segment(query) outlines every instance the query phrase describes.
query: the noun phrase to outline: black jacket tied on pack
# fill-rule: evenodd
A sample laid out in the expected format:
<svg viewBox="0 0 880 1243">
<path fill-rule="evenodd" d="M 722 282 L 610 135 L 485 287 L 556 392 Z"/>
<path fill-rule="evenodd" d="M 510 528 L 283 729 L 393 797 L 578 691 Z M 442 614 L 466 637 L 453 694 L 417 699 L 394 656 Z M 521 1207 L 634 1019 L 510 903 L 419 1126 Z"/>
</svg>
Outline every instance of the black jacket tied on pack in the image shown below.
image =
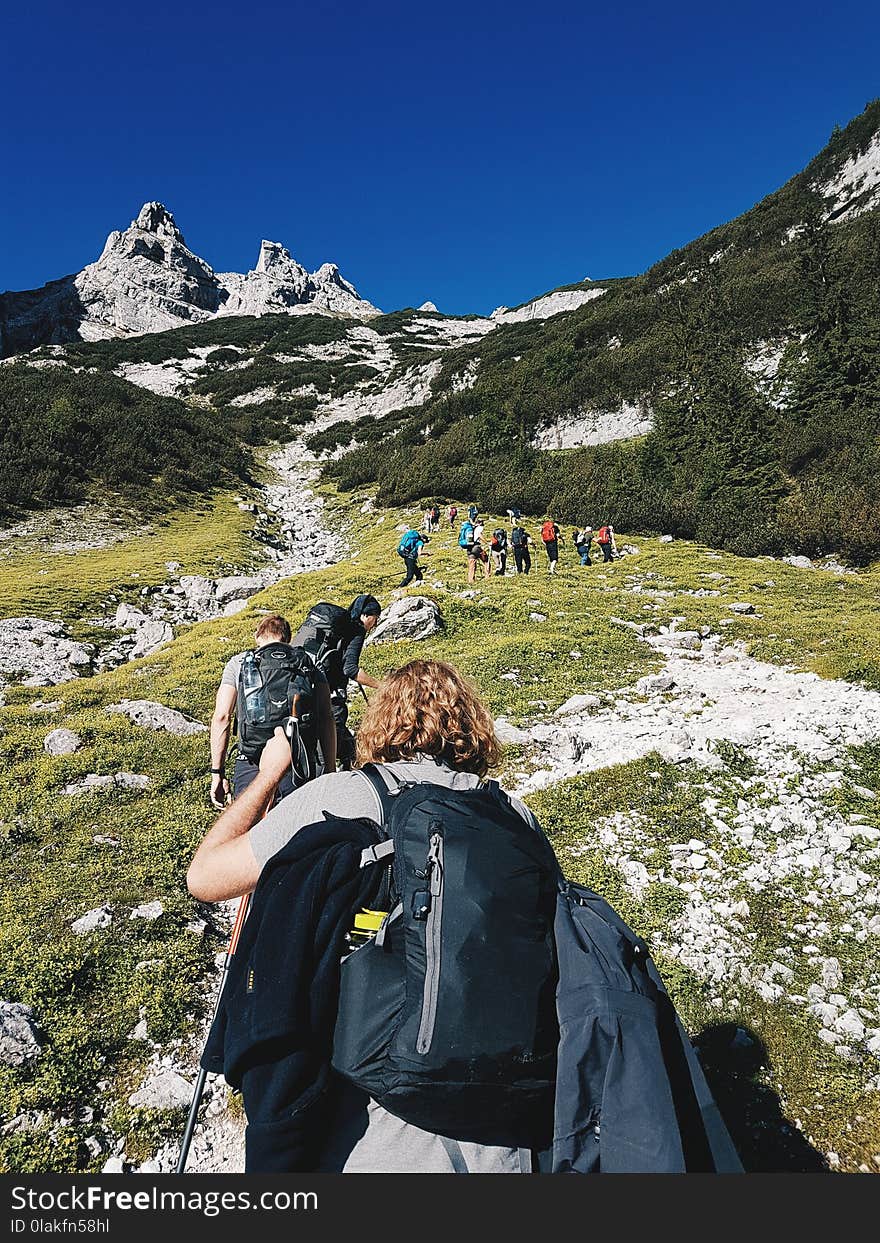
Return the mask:
<svg viewBox="0 0 880 1243">
<path fill-rule="evenodd" d="M 241 1089 L 248 1122 L 246 1137 L 246 1173 L 304 1172 L 314 1169 L 323 1134 L 325 1097 L 330 1081 L 330 1058 L 338 1001 L 340 963 L 355 910 L 374 902 L 382 882 L 382 868 L 360 868 L 361 852 L 378 841 L 378 828 L 372 821 L 333 819 L 300 831 L 263 867 L 201 1062 L 209 1072 L 223 1073 L 230 1086 Z"/>
</svg>

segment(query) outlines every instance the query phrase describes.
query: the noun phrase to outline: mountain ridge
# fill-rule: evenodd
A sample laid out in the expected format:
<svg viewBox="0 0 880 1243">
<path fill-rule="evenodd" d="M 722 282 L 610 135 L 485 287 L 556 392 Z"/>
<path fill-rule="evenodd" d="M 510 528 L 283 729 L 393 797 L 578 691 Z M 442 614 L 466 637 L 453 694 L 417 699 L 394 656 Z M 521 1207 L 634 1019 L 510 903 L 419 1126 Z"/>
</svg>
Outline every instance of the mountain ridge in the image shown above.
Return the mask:
<svg viewBox="0 0 880 1243">
<path fill-rule="evenodd" d="M 99 258 L 79 271 L 32 290 L 0 293 L 0 356 L 22 352 L 39 346 L 75 340 L 97 340 L 165 330 L 223 315 L 316 312 L 367 318 L 381 313 L 343 278 L 336 264 L 326 263 L 310 274 L 281 243 L 262 240 L 256 266 L 246 273 L 216 273 L 208 263 L 189 249 L 172 213 L 157 200 L 146 203 L 126 230 L 111 230 Z"/>
</svg>

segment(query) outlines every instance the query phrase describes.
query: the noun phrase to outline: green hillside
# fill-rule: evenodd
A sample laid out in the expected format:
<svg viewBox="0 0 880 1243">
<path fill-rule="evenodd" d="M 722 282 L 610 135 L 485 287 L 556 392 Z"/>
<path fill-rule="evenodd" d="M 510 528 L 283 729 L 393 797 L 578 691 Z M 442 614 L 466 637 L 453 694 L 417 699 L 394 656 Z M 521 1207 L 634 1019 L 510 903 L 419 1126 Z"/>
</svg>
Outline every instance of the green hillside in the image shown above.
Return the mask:
<svg viewBox="0 0 880 1243">
<path fill-rule="evenodd" d="M 478 495 L 485 506 L 551 512 L 558 519 L 674 532 L 740 551 L 799 552 L 842 551 L 857 562 L 880 555 L 880 212 L 877 208 L 841 222 L 828 218 L 817 190 L 850 156 L 862 152 L 880 127 L 880 102 L 874 101 L 802 173 L 747 213 L 668 256 L 640 277 L 603 283 L 608 292 L 576 311 L 549 319 L 500 327 L 479 343 L 448 354 L 430 402 L 401 416 L 399 412 L 369 428 L 369 442 L 327 469 L 343 488 L 378 480 L 382 500 L 399 504 L 434 495 Z M 655 429 L 643 439 L 558 454 L 531 449 L 533 434 L 543 424 L 574 418 L 585 408 L 615 412 L 623 403 L 641 403 L 655 410 Z M 767 346 L 783 355 L 773 383 L 758 384 L 745 365 Z M 477 384 L 468 392 L 453 392 L 452 377 L 472 360 L 479 363 Z M 354 429 L 342 424 L 320 436 L 317 447 L 344 445 Z"/>
</svg>

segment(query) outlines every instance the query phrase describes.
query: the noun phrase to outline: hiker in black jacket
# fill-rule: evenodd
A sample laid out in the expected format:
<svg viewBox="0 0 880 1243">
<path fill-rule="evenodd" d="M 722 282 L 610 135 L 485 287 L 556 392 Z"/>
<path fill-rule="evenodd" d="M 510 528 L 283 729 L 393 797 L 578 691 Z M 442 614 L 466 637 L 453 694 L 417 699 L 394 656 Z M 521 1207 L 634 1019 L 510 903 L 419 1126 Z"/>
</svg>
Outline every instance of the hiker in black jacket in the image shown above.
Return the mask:
<svg viewBox="0 0 880 1243">
<path fill-rule="evenodd" d="M 355 755 L 354 737 L 347 727 L 348 709 L 348 685 L 353 681 L 362 687 L 378 688 L 379 682 L 360 667 L 361 655 L 367 637 L 379 620 L 382 606 L 375 596 L 360 593 L 352 602 L 348 609 L 328 602 L 320 602 L 313 607 L 291 641 L 312 654 L 326 675 L 330 692 L 330 705 L 336 729 L 336 760 L 343 769 L 351 768 Z"/>
</svg>

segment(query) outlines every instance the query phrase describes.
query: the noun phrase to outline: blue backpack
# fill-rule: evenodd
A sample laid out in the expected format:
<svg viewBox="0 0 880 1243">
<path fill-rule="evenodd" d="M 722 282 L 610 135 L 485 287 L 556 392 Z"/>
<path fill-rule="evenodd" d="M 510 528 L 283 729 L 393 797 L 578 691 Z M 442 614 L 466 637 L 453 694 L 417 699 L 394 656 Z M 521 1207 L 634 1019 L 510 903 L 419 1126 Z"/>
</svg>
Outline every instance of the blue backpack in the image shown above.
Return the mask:
<svg viewBox="0 0 880 1243">
<path fill-rule="evenodd" d="M 469 547 L 473 542 L 474 524 L 469 521 L 464 521 L 461 527 L 458 540 L 459 547 L 464 548 Z"/>
<path fill-rule="evenodd" d="M 420 533 L 413 528 L 403 535 L 398 546 L 398 553 L 402 555 L 409 555 L 416 550 L 417 546 L 422 540 Z"/>
</svg>

